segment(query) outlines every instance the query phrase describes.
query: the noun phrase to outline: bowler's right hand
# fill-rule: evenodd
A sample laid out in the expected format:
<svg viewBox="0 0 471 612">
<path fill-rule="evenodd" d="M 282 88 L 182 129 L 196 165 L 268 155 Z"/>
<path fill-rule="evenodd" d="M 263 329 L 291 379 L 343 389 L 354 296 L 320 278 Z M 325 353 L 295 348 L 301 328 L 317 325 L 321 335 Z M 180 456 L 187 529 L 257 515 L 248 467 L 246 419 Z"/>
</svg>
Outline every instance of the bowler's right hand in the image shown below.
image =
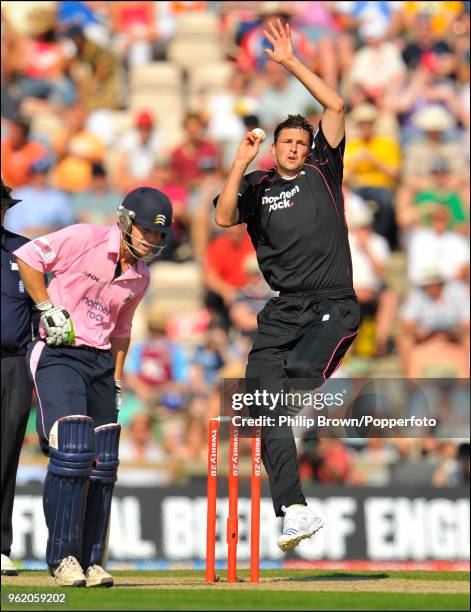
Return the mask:
<svg viewBox="0 0 471 612">
<path fill-rule="evenodd" d="M 249 166 L 258 154 L 260 148 L 261 138 L 252 132 L 247 132 L 239 146 L 236 156 L 235 161 L 241 163 L 246 166 Z"/>
</svg>

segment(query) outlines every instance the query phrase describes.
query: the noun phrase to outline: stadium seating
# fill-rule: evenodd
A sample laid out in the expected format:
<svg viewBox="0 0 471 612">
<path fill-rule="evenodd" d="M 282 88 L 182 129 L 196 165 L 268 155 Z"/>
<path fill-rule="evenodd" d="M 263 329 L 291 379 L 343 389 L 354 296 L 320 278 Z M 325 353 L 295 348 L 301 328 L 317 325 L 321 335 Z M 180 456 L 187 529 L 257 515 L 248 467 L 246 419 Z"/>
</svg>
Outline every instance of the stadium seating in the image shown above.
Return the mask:
<svg viewBox="0 0 471 612">
<path fill-rule="evenodd" d="M 197 35 L 201 37 L 216 36 L 219 34 L 219 16 L 213 12 L 189 12 L 187 13 L 183 13 L 177 16 L 176 25 L 176 30 L 177 36 L 182 37 Z"/>
<path fill-rule="evenodd" d="M 156 262 L 151 269 L 151 282 L 149 290 L 150 298 L 153 304 L 158 304 L 163 306 L 168 306 L 171 313 L 187 313 L 196 312 L 203 307 L 203 287 L 202 272 L 200 266 L 194 262 L 189 262 L 181 264 L 177 264 L 172 262 Z"/>
<path fill-rule="evenodd" d="M 191 91 L 199 90 L 203 89 L 209 92 L 218 91 L 226 88 L 234 71 L 233 64 L 226 62 L 221 62 L 217 63 L 212 63 L 195 66 L 189 74 L 189 83 Z"/>
<path fill-rule="evenodd" d="M 180 90 L 182 86 L 182 74 L 180 69 L 175 65 L 169 62 L 153 62 L 149 64 L 137 66 L 131 69 L 130 76 L 130 81 L 131 91 L 135 91 L 144 89 L 159 88 L 165 89 Z"/>
<path fill-rule="evenodd" d="M 196 66 L 213 62 L 218 62 L 223 60 L 223 51 L 220 42 L 218 38 L 203 38 L 198 35 L 184 36 L 184 38 L 177 37 L 170 42 L 168 46 L 168 58 L 173 62 L 182 68 L 189 71 Z"/>
</svg>

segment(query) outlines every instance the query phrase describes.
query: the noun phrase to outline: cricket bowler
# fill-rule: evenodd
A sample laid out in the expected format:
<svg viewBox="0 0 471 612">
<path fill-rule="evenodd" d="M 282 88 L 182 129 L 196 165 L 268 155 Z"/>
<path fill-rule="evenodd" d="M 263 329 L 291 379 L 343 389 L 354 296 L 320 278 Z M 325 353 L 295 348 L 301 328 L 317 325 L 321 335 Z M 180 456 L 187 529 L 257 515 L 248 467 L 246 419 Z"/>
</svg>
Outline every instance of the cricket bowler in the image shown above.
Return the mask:
<svg viewBox="0 0 471 612">
<path fill-rule="evenodd" d="M 40 315 L 40 336 L 29 347 L 25 358 L 38 397 L 37 428 L 43 452 L 50 458 L 43 491 L 43 504 L 48 533 L 46 560 L 50 572 L 61 586 L 112 586 L 114 578 L 105 570 L 112 492 L 117 478 L 120 429 L 118 414 L 123 366 L 129 345 L 133 315 L 149 284 L 149 272 L 146 263 L 161 252 L 172 223 L 172 206 L 167 196 L 154 188 L 137 188 L 127 195 L 118 209 L 118 224 L 110 227 L 83 224 L 73 225 L 33 240 L 15 251 L 22 280 Z M 45 273 L 51 276 L 47 288 L 44 279 Z"/>
<path fill-rule="evenodd" d="M 358 332 L 360 308 L 352 283 L 352 268 L 342 191 L 343 155 L 345 146 L 344 105 L 340 95 L 309 70 L 293 53 L 289 23 L 284 25 L 278 19 L 264 33 L 274 48 L 264 50 L 270 59 L 282 65 L 301 82 L 324 109 L 317 133 L 303 116 L 291 115 L 275 129 L 272 149 L 276 166 L 267 172 L 257 171 L 245 175 L 246 169 L 259 153 L 260 136 L 249 131 L 244 137 L 220 194 L 216 199 L 215 223 L 225 228 L 244 222 L 254 246 L 261 271 L 270 287 L 280 295 L 269 300 L 258 316 L 258 330 L 248 360 L 245 377 L 262 381 L 308 379 L 311 389 L 317 388 L 335 372 Z M 268 475 L 276 516 L 284 517 L 283 532 L 277 543 L 283 551 L 290 550 L 317 532 L 324 523 L 307 507 L 300 483 L 295 442 L 291 427 L 288 435 L 280 436 L 274 428 L 264 427 L 262 431 L 262 459 Z"/>
</svg>

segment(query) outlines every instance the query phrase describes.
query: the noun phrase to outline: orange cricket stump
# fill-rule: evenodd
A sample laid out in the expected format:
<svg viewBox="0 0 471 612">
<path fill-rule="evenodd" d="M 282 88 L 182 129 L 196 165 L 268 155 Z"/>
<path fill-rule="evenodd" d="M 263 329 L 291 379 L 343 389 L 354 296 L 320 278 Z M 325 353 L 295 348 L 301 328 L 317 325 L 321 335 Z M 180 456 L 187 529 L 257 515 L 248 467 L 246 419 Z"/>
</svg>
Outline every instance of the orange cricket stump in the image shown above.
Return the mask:
<svg viewBox="0 0 471 612">
<path fill-rule="evenodd" d="M 260 561 L 260 500 L 261 496 L 260 492 L 261 480 L 261 429 L 255 427 L 252 440 L 252 461 L 251 484 L 251 522 L 250 545 L 250 583 L 259 583 Z"/>
<path fill-rule="evenodd" d="M 229 503 L 226 538 L 228 547 L 228 559 L 227 582 L 233 583 L 243 580 L 237 577 L 238 512 L 239 474 L 239 448 L 240 436 L 238 427 L 233 425 L 230 417 L 215 417 L 210 420 L 208 435 L 207 514 L 206 571 L 206 583 L 215 583 L 217 579 L 215 572 L 215 565 L 217 490 L 217 469 L 220 422 L 230 422 L 229 435 L 229 466 L 228 483 Z M 260 492 L 261 470 L 261 428 L 255 428 L 252 443 L 251 500 L 250 570 L 250 582 L 259 583 L 260 545 Z"/>
<path fill-rule="evenodd" d="M 207 532 L 206 555 L 206 583 L 212 583 L 216 582 L 215 567 L 216 523 L 217 484 L 217 464 L 218 450 L 219 422 L 219 418 L 212 418 L 209 423 L 208 444 L 208 462 L 207 485 Z"/>
<path fill-rule="evenodd" d="M 228 474 L 229 498 L 229 509 L 227 523 L 228 564 L 227 577 L 227 582 L 237 582 L 237 577 L 236 573 L 237 559 L 238 529 L 238 489 L 239 467 L 239 429 L 231 423 L 230 428 L 229 476 Z"/>
</svg>

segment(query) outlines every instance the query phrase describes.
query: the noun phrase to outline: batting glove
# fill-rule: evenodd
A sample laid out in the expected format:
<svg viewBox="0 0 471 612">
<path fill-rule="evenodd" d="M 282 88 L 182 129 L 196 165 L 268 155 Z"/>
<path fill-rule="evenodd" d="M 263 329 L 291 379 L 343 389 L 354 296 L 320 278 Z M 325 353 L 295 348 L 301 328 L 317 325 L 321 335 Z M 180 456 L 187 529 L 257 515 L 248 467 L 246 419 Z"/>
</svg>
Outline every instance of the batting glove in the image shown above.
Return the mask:
<svg viewBox="0 0 471 612">
<path fill-rule="evenodd" d="M 116 401 L 116 410 L 119 411 L 121 406 L 121 401 L 122 381 L 120 380 L 115 380 Z"/>
<path fill-rule="evenodd" d="M 73 323 L 69 313 L 64 309 L 60 307 L 54 307 L 51 301 L 48 300 L 36 305 L 36 308 L 42 313 L 40 319 L 46 334 L 46 343 L 51 346 L 58 346 L 62 344 L 72 344 L 75 336 L 74 333 Z"/>
</svg>

